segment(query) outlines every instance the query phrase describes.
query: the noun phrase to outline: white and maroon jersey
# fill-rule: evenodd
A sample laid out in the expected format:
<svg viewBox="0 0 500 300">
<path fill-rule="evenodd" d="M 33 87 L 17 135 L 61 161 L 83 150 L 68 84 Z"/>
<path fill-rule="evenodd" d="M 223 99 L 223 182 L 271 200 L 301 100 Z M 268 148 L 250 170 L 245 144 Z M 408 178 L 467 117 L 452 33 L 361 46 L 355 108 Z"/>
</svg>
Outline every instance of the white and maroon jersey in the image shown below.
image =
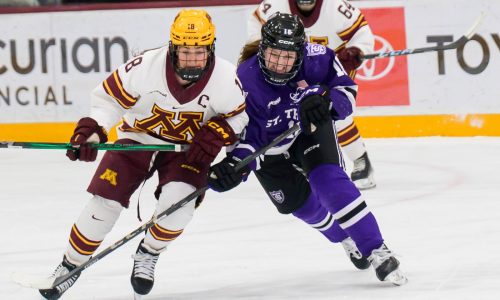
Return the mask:
<svg viewBox="0 0 500 300">
<path fill-rule="evenodd" d="M 363 14 L 349 2 L 342 0 L 317 0 L 315 8 L 311 15 L 307 16 L 303 15 L 298 9 L 294 0 L 264 0 L 248 19 L 248 42 L 254 41 L 261 38 L 261 27 L 268 19 L 272 15 L 277 12 L 295 14 L 301 19 L 305 27 L 305 32 L 309 42 L 321 44 L 337 51 L 345 47 L 356 47 L 366 54 L 373 52 L 374 42 L 374 37 Z"/>
<path fill-rule="evenodd" d="M 236 76 L 236 69 L 234 65 L 224 59 L 217 57 L 200 80 L 193 84 L 188 88 L 183 88 L 176 79 L 174 70 L 168 52 L 168 46 L 148 51 L 141 55 L 133 58 L 113 72 L 110 76 L 94 89 L 91 95 L 91 111 L 90 116 L 108 131 L 121 120 L 122 124 L 118 128 L 118 139 L 127 138 L 146 144 L 153 144 L 166 143 L 185 144 L 189 142 L 197 130 L 209 119 L 216 116 L 224 117 L 236 134 L 241 132 L 248 122 L 248 117 L 245 112 L 245 102 L 240 83 Z"/>
</svg>

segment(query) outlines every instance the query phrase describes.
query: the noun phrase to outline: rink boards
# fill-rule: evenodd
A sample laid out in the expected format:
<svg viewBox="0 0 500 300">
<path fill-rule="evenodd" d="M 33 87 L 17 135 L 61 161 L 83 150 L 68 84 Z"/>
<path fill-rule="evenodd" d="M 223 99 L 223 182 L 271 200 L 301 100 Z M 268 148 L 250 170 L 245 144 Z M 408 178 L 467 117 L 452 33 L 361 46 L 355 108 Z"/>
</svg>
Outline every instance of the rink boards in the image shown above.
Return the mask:
<svg viewBox="0 0 500 300">
<path fill-rule="evenodd" d="M 0 28 L 7 28 L 0 38 L 0 140 L 66 141 L 72 131 L 75 121 L 89 112 L 89 92 L 119 65 L 141 51 L 167 44 L 169 27 L 179 8 L 138 8 L 138 6 L 104 6 L 94 5 L 90 11 L 77 11 L 78 7 L 68 7 L 68 11 L 0 13 Z M 367 61 L 358 70 L 357 81 L 360 89 L 356 120 L 363 137 L 441 136 L 500 136 L 500 90 L 495 76 L 500 73 L 500 21 L 491 14 L 487 15 L 477 33 L 464 47 L 454 50 Z M 375 52 L 432 46 L 456 40 L 467 31 L 482 11 L 489 12 L 500 11 L 499 1 L 479 0 L 473 2 L 464 0 L 445 0 L 437 2 L 425 0 L 421 1 L 361 1 L 352 2 L 361 7 L 376 36 Z M 246 36 L 246 18 L 255 7 L 250 0 L 247 5 L 219 6 L 204 6 L 202 1 L 196 1 L 210 12 L 217 27 L 217 54 L 235 63 Z"/>
</svg>

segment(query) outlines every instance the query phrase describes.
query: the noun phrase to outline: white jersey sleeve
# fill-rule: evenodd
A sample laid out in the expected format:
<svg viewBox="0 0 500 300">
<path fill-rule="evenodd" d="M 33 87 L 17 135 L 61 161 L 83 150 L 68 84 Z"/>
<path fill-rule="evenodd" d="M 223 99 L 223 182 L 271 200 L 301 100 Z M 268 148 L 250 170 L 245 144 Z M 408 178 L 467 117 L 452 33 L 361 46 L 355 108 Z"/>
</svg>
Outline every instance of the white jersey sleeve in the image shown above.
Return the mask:
<svg viewBox="0 0 500 300">
<path fill-rule="evenodd" d="M 99 85 L 91 92 L 91 106 L 90 117 L 96 120 L 98 124 L 104 127 L 108 132 L 112 127 L 118 123 L 127 110 L 134 106 L 140 97 L 137 87 L 141 71 L 141 63 L 143 56 L 142 55 L 133 58 L 119 67 L 112 73 Z"/>
<path fill-rule="evenodd" d="M 217 57 L 217 68 L 212 76 L 212 81 L 216 84 L 217 96 L 212 100 L 210 102 L 215 115 L 224 117 L 228 123 L 232 128 L 235 133 L 240 134 L 248 122 L 248 117 L 245 111 L 245 107 L 244 94 L 239 81 L 236 75 L 236 67 L 231 63 L 221 58 Z"/>
<path fill-rule="evenodd" d="M 265 18 L 266 17 L 262 15 L 263 7 L 265 1 L 264 1 L 254 10 L 251 13 L 248 18 L 247 23 L 247 43 L 249 43 L 260 39 L 261 37 L 261 29 L 262 25 L 266 22 Z"/>
<path fill-rule="evenodd" d="M 247 43 L 252 42 L 261 38 L 261 27 L 269 18 L 271 16 L 278 11 L 282 13 L 290 13 L 290 9 L 288 5 L 288 1 L 282 0 L 264 0 L 256 9 L 252 11 L 247 21 Z"/>
<path fill-rule="evenodd" d="M 329 7 L 329 10 L 334 11 L 335 29 L 337 34 L 343 41 L 346 47 L 357 47 L 365 54 L 373 52 L 374 42 L 374 36 L 364 16 L 359 9 L 349 2 L 344 0 L 332 0 L 333 7 Z"/>
</svg>

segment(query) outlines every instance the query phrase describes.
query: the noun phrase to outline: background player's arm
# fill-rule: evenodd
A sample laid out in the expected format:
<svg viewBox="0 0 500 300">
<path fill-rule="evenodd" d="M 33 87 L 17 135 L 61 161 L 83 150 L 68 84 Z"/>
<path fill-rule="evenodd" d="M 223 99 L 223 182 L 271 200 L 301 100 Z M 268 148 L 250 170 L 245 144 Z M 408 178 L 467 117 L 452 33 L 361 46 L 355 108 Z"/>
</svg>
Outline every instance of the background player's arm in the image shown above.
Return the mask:
<svg viewBox="0 0 500 300">
<path fill-rule="evenodd" d="M 374 46 L 374 36 L 368 24 L 359 29 L 349 41 L 347 42 L 346 47 L 356 47 L 360 49 L 363 54 L 368 54 L 373 52 Z"/>
<path fill-rule="evenodd" d="M 362 63 L 362 55 L 373 52 L 374 42 L 374 36 L 364 16 L 361 11 L 348 2 L 343 0 L 336 0 L 334 4 L 335 8 L 334 16 L 337 35 L 342 39 L 343 43 L 336 49 L 338 57 L 347 72 L 351 78 L 355 78 L 356 70 Z"/>
<path fill-rule="evenodd" d="M 369 25 L 361 11 L 351 3 L 343 0 L 335 0 L 335 15 L 334 17 L 338 25 L 336 29 L 338 35 L 344 42 L 346 47 L 358 47 L 364 54 L 373 52 L 374 38 Z"/>
<path fill-rule="evenodd" d="M 269 15 L 268 11 L 270 7 L 264 0 L 256 9 L 252 11 L 247 20 L 247 38 L 248 36 L 247 43 L 248 43 L 261 39 L 261 30 L 262 26 L 266 21 Z"/>
<path fill-rule="evenodd" d="M 364 16 L 359 9 L 349 2 L 342 0 L 336 0 L 334 6 L 335 11 L 334 15 L 336 31 L 337 35 L 344 41 L 346 47 L 358 47 L 364 54 L 373 52 L 374 40 L 374 36 Z"/>
</svg>

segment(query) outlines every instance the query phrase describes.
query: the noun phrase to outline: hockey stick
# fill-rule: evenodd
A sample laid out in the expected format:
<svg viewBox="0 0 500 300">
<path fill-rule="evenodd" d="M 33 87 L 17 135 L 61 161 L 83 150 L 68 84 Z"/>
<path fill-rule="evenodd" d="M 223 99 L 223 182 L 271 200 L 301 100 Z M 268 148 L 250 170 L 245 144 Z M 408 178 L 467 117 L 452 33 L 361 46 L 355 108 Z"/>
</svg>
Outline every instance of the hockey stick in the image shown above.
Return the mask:
<svg viewBox="0 0 500 300">
<path fill-rule="evenodd" d="M 19 273 L 14 273 L 12 276 L 12 280 L 21 285 L 27 287 L 39 289 L 51 289 L 65 281 L 74 275 L 83 271 L 98 261 L 126 243 L 155 224 L 158 220 L 171 214 L 187 203 L 195 199 L 204 193 L 208 188 L 206 185 L 205 187 L 198 189 L 182 199 L 181 200 L 153 218 L 149 221 L 128 234 L 124 237 L 88 260 L 88 261 L 74 269 L 65 275 L 55 278 L 41 278 Z M 296 124 L 275 138 L 272 142 L 255 152 L 241 161 L 234 169 L 239 170 L 264 153 L 282 141 L 290 135 L 300 130 L 299 124 Z"/>
<path fill-rule="evenodd" d="M 166 151 L 179 152 L 186 151 L 189 146 L 187 145 L 171 144 L 167 145 L 145 144 L 110 144 L 103 143 L 99 144 L 91 144 L 93 148 L 100 150 L 115 151 Z M 79 149 L 68 143 L 54 143 L 32 142 L 0 142 L 0 148 L 28 149 L 43 149 L 58 150 L 56 149 L 65 150 L 74 150 Z"/>
<path fill-rule="evenodd" d="M 482 22 L 486 14 L 482 12 L 473 25 L 464 35 L 457 40 L 449 44 L 445 45 L 434 46 L 418 48 L 411 49 L 397 50 L 390 51 L 363 55 L 361 59 L 375 59 L 389 57 L 406 55 L 436 51 L 455 49 L 464 45 L 468 41 L 470 40 L 475 33 L 476 30 Z"/>
</svg>

